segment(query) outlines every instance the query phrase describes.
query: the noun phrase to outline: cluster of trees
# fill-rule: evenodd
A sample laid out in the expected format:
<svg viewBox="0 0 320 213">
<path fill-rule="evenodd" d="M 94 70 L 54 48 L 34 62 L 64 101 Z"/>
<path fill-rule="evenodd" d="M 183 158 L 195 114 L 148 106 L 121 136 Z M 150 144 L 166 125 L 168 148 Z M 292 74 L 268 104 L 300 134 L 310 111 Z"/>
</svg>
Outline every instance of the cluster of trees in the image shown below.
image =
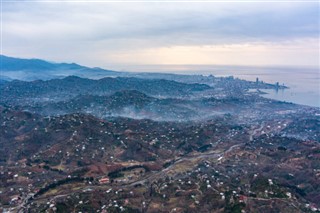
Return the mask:
<svg viewBox="0 0 320 213">
<path fill-rule="evenodd" d="M 57 181 L 46 186 L 42 188 L 36 193 L 35 193 L 34 197 L 40 196 L 41 195 L 52 189 L 64 184 L 67 184 L 73 182 L 91 181 L 95 180 L 94 179 L 93 177 L 85 177 L 87 178 L 77 176 L 75 177 L 67 178 Z"/>
<path fill-rule="evenodd" d="M 124 175 L 120 172 L 132 170 L 137 168 L 141 168 L 145 169 L 146 172 L 150 171 L 150 170 L 147 166 L 143 165 L 133 165 L 135 166 L 123 167 L 112 172 L 108 173 L 108 176 L 111 178 L 116 178 L 121 177 Z"/>
</svg>

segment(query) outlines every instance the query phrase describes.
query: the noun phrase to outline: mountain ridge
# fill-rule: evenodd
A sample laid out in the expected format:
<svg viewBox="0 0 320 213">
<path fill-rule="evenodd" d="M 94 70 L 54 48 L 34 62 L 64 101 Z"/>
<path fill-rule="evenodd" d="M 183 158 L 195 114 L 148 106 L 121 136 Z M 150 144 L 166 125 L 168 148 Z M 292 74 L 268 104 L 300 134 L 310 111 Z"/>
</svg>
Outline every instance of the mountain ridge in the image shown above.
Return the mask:
<svg viewBox="0 0 320 213">
<path fill-rule="evenodd" d="M 76 75 L 82 77 L 91 76 L 103 76 L 101 77 L 120 75 L 116 73 L 118 72 L 95 67 L 93 68 L 85 66 L 80 65 L 76 63 L 64 63 L 50 62 L 45 60 L 39 59 L 28 59 L 18 58 L 2 55 L 0 55 L 1 69 L 1 78 L 20 80 L 28 81 L 37 80 L 47 80 L 57 78 L 61 78 L 72 75 Z"/>
<path fill-rule="evenodd" d="M 29 59 L 10 57 L 11 56 L 0 55 L 1 64 L 1 68 L 6 71 L 10 71 L 29 70 L 36 70 L 40 71 L 41 69 L 46 70 L 51 70 L 64 68 L 67 69 L 80 69 L 89 68 L 75 63 L 62 63 L 50 62 L 45 60 L 33 58 Z"/>
</svg>

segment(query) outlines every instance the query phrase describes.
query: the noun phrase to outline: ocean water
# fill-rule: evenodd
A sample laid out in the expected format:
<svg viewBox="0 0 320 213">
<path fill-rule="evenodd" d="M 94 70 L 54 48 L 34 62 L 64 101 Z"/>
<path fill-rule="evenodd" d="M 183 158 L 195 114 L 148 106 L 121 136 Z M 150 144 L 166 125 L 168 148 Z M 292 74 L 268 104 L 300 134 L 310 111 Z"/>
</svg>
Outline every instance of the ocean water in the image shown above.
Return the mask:
<svg viewBox="0 0 320 213">
<path fill-rule="evenodd" d="M 283 84 L 289 87 L 289 89 L 281 90 L 263 90 L 269 94 L 264 95 L 264 97 L 289 102 L 316 107 L 320 107 L 320 73 L 319 68 L 301 67 L 262 67 L 240 66 L 223 66 L 201 65 L 143 65 L 138 66 L 123 68 L 129 71 L 146 72 L 158 72 L 184 74 L 198 74 L 220 76 L 233 76 L 241 79 L 253 81 L 257 78 L 261 81 L 269 83 L 274 83 L 278 82 L 282 85 Z"/>
</svg>

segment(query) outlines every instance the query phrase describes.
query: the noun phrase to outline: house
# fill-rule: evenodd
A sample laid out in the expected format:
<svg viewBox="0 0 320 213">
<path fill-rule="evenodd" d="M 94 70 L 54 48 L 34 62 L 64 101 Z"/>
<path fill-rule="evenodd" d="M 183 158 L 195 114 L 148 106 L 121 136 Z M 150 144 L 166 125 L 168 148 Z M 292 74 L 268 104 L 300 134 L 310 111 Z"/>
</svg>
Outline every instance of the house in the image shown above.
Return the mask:
<svg viewBox="0 0 320 213">
<path fill-rule="evenodd" d="M 239 200 L 240 203 L 247 203 L 248 197 L 243 195 L 240 195 Z"/>
<path fill-rule="evenodd" d="M 110 179 L 106 177 L 104 178 L 99 179 L 99 183 L 101 184 L 105 184 L 110 182 Z"/>
</svg>

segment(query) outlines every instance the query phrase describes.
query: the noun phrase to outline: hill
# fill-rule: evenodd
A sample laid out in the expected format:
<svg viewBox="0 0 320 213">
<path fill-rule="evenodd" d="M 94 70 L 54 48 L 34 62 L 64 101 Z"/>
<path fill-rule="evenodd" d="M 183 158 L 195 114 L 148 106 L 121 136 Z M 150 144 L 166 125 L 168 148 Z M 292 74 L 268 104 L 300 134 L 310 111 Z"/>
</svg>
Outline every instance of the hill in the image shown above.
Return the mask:
<svg viewBox="0 0 320 213">
<path fill-rule="evenodd" d="M 122 209 L 131 212 L 160 212 L 169 212 L 173 209 L 191 212 L 212 210 L 230 212 L 253 211 L 272 212 L 279 209 L 289 212 L 307 212 L 319 202 L 318 166 L 320 145 L 316 141 L 304 141 L 279 135 L 273 130 L 267 134 L 261 135 L 251 132 L 251 127 L 233 124 L 232 121 L 218 119 L 199 123 L 156 122 L 149 120 L 138 120 L 122 118 L 102 120 L 92 116 L 77 113 L 59 116 L 44 117 L 27 112 L 19 111 L 0 106 L 0 121 L 2 125 L 0 131 L 0 169 L 0 207 L 17 211 L 24 209 L 29 212 L 54 211 L 62 212 L 99 210 L 106 209 L 110 212 L 118 212 Z M 251 133 L 254 137 L 250 143 Z"/>
<path fill-rule="evenodd" d="M 72 75 L 76 75 L 82 77 L 88 76 L 95 77 L 100 77 L 113 76 L 117 75 L 117 72 L 108 70 L 104 70 L 99 68 L 91 68 L 87 67 L 74 63 L 59 63 L 49 62 L 44 60 L 38 59 L 24 59 L 11 57 L 0 55 L 2 78 L 9 78 L 19 80 L 25 80 L 29 81 L 36 80 L 45 80 L 57 78 L 61 78 Z"/>
</svg>

